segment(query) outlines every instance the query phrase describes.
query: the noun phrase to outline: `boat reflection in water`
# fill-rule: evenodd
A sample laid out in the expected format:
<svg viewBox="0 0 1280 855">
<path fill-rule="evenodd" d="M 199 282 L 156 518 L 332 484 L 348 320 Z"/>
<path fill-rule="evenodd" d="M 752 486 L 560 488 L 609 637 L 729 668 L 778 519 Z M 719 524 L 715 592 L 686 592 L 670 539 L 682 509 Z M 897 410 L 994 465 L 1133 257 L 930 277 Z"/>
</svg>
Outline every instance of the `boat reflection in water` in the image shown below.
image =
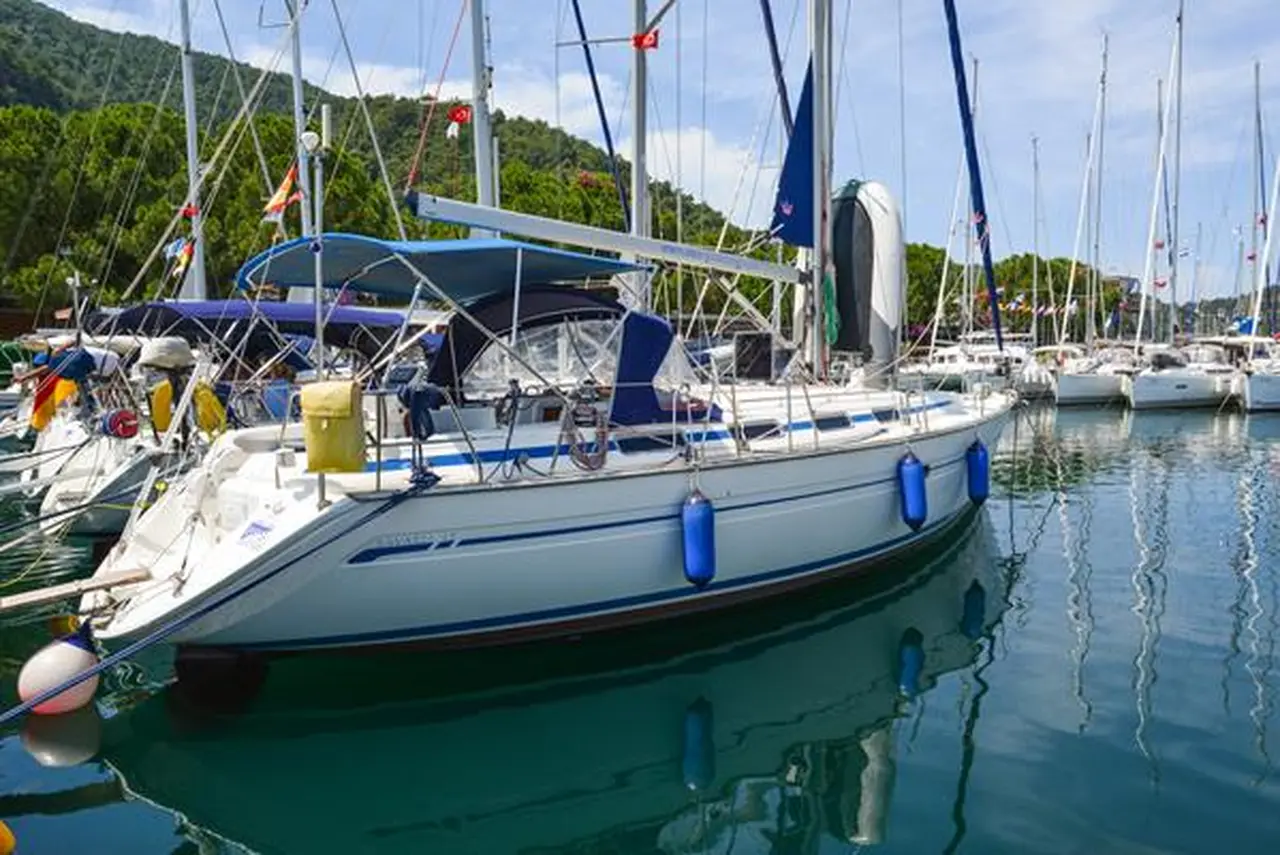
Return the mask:
<svg viewBox="0 0 1280 855">
<path fill-rule="evenodd" d="M 827 592 L 824 604 L 778 603 L 716 629 L 707 622 L 545 650 L 492 651 L 434 674 L 424 672 L 436 658 L 420 653 L 395 675 L 369 676 L 388 667 L 383 658 L 274 660 L 262 691 L 241 714 L 194 721 L 177 686 L 108 722 L 103 755 L 130 793 L 177 813 L 204 832 L 257 850 L 309 852 L 493 852 L 554 850 L 704 852 L 770 851 L 783 835 L 804 851 L 818 851 L 820 839 L 869 843 L 883 839 L 894 783 L 897 720 L 913 709 L 911 697 L 932 687 L 941 675 L 972 665 L 1006 606 L 1006 572 L 984 511 L 925 564 Z M 564 657 L 623 660 L 620 668 L 547 677 L 547 670 Z M 508 676 L 480 673 L 501 666 Z M 524 686 L 509 686 L 523 669 Z"/>
</svg>

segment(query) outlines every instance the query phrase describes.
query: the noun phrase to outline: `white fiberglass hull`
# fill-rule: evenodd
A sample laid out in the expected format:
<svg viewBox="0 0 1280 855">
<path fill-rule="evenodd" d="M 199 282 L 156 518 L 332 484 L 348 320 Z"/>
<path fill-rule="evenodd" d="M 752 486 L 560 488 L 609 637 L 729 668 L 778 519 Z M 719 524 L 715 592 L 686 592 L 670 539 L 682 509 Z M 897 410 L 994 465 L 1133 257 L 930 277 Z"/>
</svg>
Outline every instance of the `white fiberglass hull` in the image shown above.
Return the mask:
<svg viewBox="0 0 1280 855">
<path fill-rule="evenodd" d="M 32 499 L 40 495 L 48 488 L 50 479 L 60 475 L 73 455 L 91 438 L 88 430 L 79 418 L 65 411 L 57 414 L 47 426 L 38 434 L 31 451 L 24 455 L 13 455 L 4 464 L 0 464 L 0 472 L 17 473 L 21 482 L 32 484 L 27 493 Z"/>
<path fill-rule="evenodd" d="M 0 390 L 0 413 L 4 413 L 8 411 L 17 409 L 21 403 L 23 398 L 23 391 L 20 387 L 12 386 Z"/>
<path fill-rule="evenodd" d="M 757 456 L 706 464 L 698 471 L 676 460 L 661 469 L 496 486 L 433 487 L 419 493 L 338 498 L 319 513 L 315 502 L 257 497 L 257 513 L 276 515 L 241 519 L 236 534 L 216 544 L 200 542 L 207 528 L 192 533 L 180 584 L 164 566 L 173 555 L 150 552 L 170 533 L 135 531 L 142 542 L 107 557 L 100 574 L 147 564 L 158 579 L 122 595 L 128 600 L 97 628 L 105 643 L 138 639 L 176 619 L 184 621 L 171 642 L 225 647 L 288 650 L 417 642 L 467 645 L 516 641 L 646 621 L 722 605 L 818 581 L 839 567 L 844 573 L 913 546 L 944 529 L 971 508 L 964 454 L 976 438 L 994 448 L 1014 398 L 994 395 L 985 408 L 950 417 L 955 428 L 903 432 L 827 451 Z M 715 504 L 715 580 L 701 591 L 683 579 L 681 507 L 695 487 Z M 919 532 L 902 522 L 897 465 L 908 449 L 930 468 L 927 479 L 928 521 Z M 203 469 L 144 517 L 181 515 L 184 490 L 202 491 Z M 202 563 L 224 568 L 202 577 Z"/>
<path fill-rule="evenodd" d="M 1221 407 L 1231 393 L 1232 376 L 1225 373 L 1208 373 L 1178 369 L 1167 369 L 1159 372 L 1143 371 L 1125 380 L 1125 393 L 1130 407 L 1136 409 Z"/>
<path fill-rule="evenodd" d="M 1058 405 L 1074 405 L 1101 404 L 1125 400 L 1124 375 L 1120 374 L 1085 373 L 1064 373 L 1057 375 L 1055 387 L 1055 398 Z"/>
<path fill-rule="evenodd" d="M 123 531 L 152 462 L 147 443 L 139 439 L 127 440 L 99 435 L 73 453 L 64 466 L 69 477 L 51 484 L 42 501 L 40 511 L 40 527 L 47 535 L 62 531 L 75 536 L 101 537 L 117 535 Z"/>
<path fill-rule="evenodd" d="M 1244 408 L 1247 412 L 1280 411 L 1280 374 L 1267 371 L 1255 371 L 1239 377 L 1238 386 Z"/>
</svg>

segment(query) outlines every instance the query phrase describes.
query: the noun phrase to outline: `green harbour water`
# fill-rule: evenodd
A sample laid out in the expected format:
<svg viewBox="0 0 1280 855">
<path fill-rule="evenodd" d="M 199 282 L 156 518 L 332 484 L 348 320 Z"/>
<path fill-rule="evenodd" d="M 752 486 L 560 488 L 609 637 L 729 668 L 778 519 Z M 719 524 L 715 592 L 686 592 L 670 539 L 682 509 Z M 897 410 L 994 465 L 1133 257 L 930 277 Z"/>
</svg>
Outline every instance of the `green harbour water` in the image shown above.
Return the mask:
<svg viewBox="0 0 1280 855">
<path fill-rule="evenodd" d="M 521 649 L 452 654 L 404 652 L 250 662 L 215 679 L 202 671 L 163 686 L 151 661 L 110 675 L 94 709 L 63 720 L 32 720 L 0 734 L 0 816 L 18 839 L 18 853 L 571 853 L 575 855 L 809 853 L 1272 853 L 1280 851 L 1280 744 L 1276 737 L 1276 644 L 1280 626 L 1280 418 L 1207 413 L 1024 410 L 994 454 L 994 495 L 980 511 L 925 552 L 818 591 L 638 631 Z M 28 542 L 0 549 L 1 593 L 76 578 L 93 566 L 89 545 Z M 46 612 L 0 617 L 0 701 L 14 703 L 20 663 L 50 638 Z M 903 691 L 900 664 L 916 650 L 924 654 L 920 680 Z M 31 512 L 11 502 L 0 508 L 0 526 Z M 91 759 L 65 767 L 42 765 L 78 754 Z"/>
</svg>

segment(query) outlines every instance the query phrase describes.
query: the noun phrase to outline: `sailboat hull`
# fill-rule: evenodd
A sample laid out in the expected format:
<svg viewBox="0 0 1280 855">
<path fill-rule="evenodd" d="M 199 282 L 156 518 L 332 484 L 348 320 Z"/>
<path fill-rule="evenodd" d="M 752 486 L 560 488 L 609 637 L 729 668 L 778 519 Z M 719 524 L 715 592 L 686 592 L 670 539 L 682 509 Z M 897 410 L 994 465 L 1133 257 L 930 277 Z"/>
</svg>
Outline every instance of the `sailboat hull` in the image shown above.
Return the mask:
<svg viewBox="0 0 1280 855">
<path fill-rule="evenodd" d="M 296 503 L 271 521 L 246 520 L 243 536 L 224 539 L 215 561 L 234 570 L 176 602 L 167 562 L 182 561 L 183 554 L 164 555 L 152 570 L 158 579 L 97 630 L 107 644 L 135 640 L 176 619 L 185 623 L 171 641 L 193 645 L 290 651 L 409 643 L 460 646 L 506 643 L 639 623 L 770 595 L 868 567 L 938 536 L 973 508 L 967 489 L 966 452 L 976 438 L 994 447 L 1007 418 L 1012 397 L 950 430 L 910 437 L 909 450 L 925 463 L 928 521 L 917 531 L 902 520 L 898 464 L 908 450 L 908 438 L 775 459 L 748 458 L 692 471 L 683 467 L 598 478 L 445 489 L 383 497 L 342 497 L 318 514 L 314 502 Z M 715 578 L 702 589 L 684 581 L 680 509 L 695 488 L 715 506 Z M 195 535 L 190 548 L 198 561 L 212 561 Z M 127 565 L 127 551 L 98 572 Z"/>
<path fill-rule="evenodd" d="M 74 476 L 51 485 L 42 502 L 40 528 L 48 535 L 64 530 L 74 536 L 100 537 L 118 535 L 123 531 L 152 463 L 152 459 L 144 446 L 133 441 L 99 436 L 74 453 L 64 468 Z"/>
<path fill-rule="evenodd" d="M 1245 411 L 1250 412 L 1280 411 L 1280 374 L 1265 372 L 1255 372 L 1242 376 L 1239 381 L 1240 395 Z"/>
<path fill-rule="evenodd" d="M 1231 376 L 1227 374 L 1207 373 L 1175 370 L 1156 372 L 1143 372 L 1125 380 L 1125 393 L 1131 409 L 1192 408 L 1222 407 L 1230 394 L 1231 388 Z"/>
<path fill-rule="evenodd" d="M 1054 393 L 1057 404 L 1061 406 L 1106 404 L 1125 401 L 1124 376 L 1117 374 L 1083 373 L 1059 373 L 1056 378 Z"/>
</svg>

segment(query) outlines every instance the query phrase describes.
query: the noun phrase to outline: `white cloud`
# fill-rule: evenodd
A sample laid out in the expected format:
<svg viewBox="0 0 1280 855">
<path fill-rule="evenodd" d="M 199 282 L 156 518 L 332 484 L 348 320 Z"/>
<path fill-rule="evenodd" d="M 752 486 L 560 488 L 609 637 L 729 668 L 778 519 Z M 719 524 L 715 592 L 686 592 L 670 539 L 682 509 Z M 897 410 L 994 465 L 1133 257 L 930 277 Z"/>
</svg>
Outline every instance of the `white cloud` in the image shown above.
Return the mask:
<svg viewBox="0 0 1280 855">
<path fill-rule="evenodd" d="M 705 202 L 728 216 L 732 222 L 757 227 L 767 225 L 773 206 L 777 176 L 776 164 L 762 166 L 757 153 L 744 146 L 718 138 L 713 132 L 698 126 L 690 126 L 679 130 L 660 131 L 649 134 L 647 147 L 648 171 L 651 178 L 675 184 L 682 183 L 685 190 L 697 199 L 705 188 Z M 622 140 L 623 151 L 629 151 L 632 139 Z M 679 157 L 679 170 L 681 181 L 677 183 L 677 153 Z M 705 156 L 705 171 L 700 168 Z"/>
<path fill-rule="evenodd" d="M 175 35 L 176 27 L 175 4 L 161 0 L 145 0 L 138 9 L 120 8 L 120 3 L 113 3 L 109 6 L 87 0 L 40 0 L 44 3 L 74 18 L 114 32 L 128 32 L 170 39 Z"/>
</svg>

